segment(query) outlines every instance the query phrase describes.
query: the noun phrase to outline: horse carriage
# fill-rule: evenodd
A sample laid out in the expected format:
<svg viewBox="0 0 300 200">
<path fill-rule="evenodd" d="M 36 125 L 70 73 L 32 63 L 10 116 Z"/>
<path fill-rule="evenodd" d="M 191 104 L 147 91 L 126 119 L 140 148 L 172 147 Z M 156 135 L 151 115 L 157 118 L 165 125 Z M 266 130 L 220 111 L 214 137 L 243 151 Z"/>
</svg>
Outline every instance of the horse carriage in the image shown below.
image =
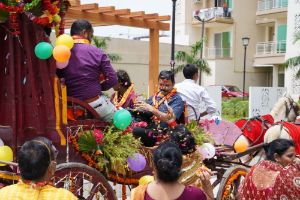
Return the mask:
<svg viewBox="0 0 300 200">
<path fill-rule="evenodd" d="M 95 166 L 94 161 L 88 155 L 78 151 L 78 130 L 91 130 L 96 129 L 105 130 L 108 124 L 101 121 L 99 116 L 91 106 L 84 102 L 66 95 L 66 88 L 55 75 L 56 63 L 51 59 L 44 61 L 37 59 L 32 50 L 38 41 L 48 41 L 43 28 L 32 23 L 26 15 L 21 15 L 18 29 L 22 34 L 12 34 L 11 30 L 16 30 L 7 23 L 1 24 L 0 29 L 0 68 L 1 72 L 0 77 L 0 137 L 4 144 L 12 148 L 16 160 L 20 146 L 27 140 L 40 136 L 44 136 L 52 140 L 59 152 L 57 170 L 53 179 L 53 184 L 57 187 L 62 187 L 71 191 L 80 199 L 116 199 L 116 195 L 112 185 L 117 184 L 122 184 L 122 198 L 126 200 L 126 186 L 136 186 L 141 176 L 152 174 L 151 164 L 140 172 L 127 171 L 126 173 L 119 173 L 115 170 L 103 171 Z M 262 147 L 262 143 L 249 147 L 246 151 L 239 153 L 234 152 L 234 143 L 242 133 L 240 129 L 224 122 L 217 123 L 209 121 L 203 124 L 205 130 L 213 133 L 216 151 L 214 157 L 203 160 L 203 164 L 213 171 L 216 175 L 213 184 L 218 190 L 217 199 L 229 199 L 236 194 L 238 185 L 247 172 L 248 164 L 240 160 L 241 157 L 258 152 Z M 16 163 L 2 161 L 6 166 L 0 166 L 0 180 L 1 186 L 15 183 L 20 179 Z M 187 168 L 199 167 L 199 163 L 202 164 L 202 160 L 194 154 L 189 158 Z M 82 118 L 72 119 L 67 113 L 76 114 L 79 108 Z M 147 157 L 151 154 L 152 148 L 142 148 L 141 152 Z M 282 104 L 287 106 L 285 110 L 288 115 L 292 109 L 286 104 Z"/>
</svg>

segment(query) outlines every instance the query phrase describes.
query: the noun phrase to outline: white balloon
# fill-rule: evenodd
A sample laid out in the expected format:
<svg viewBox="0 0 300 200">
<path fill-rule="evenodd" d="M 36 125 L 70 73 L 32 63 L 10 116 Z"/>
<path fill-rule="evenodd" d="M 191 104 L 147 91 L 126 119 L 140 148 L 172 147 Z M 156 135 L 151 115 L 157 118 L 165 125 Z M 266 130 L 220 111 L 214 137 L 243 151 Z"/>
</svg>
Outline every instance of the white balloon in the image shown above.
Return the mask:
<svg viewBox="0 0 300 200">
<path fill-rule="evenodd" d="M 0 139 L 0 147 L 5 145 L 4 144 L 4 143 L 2 139 Z"/>
<path fill-rule="evenodd" d="M 198 148 L 198 152 L 202 155 L 203 159 L 209 159 L 214 157 L 216 152 L 215 149 L 215 148 L 212 144 L 208 143 L 205 143 L 199 147 Z"/>
</svg>

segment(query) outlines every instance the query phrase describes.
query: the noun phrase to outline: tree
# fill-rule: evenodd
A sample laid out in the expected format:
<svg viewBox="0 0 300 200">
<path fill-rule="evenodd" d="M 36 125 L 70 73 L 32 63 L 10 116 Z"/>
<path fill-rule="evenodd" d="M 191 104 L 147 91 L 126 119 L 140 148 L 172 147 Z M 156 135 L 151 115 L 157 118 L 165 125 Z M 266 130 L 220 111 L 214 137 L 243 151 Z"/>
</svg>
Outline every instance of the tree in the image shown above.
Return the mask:
<svg viewBox="0 0 300 200">
<path fill-rule="evenodd" d="M 174 69 L 174 72 L 177 73 L 183 70 L 184 66 L 187 64 L 193 64 L 197 66 L 199 70 L 199 71 L 204 72 L 208 74 L 210 74 L 211 70 L 206 60 L 200 58 L 200 52 L 202 47 L 203 49 L 204 40 L 201 40 L 192 45 L 191 48 L 190 53 L 188 53 L 184 51 L 180 51 L 176 52 L 175 57 L 176 60 L 185 63 L 180 65 Z"/>
<path fill-rule="evenodd" d="M 298 56 L 290 58 L 282 65 L 287 68 L 288 67 L 295 67 L 300 65 L 300 56 Z M 294 37 L 294 42 L 293 42 L 294 44 L 298 42 L 300 42 L 300 32 L 298 33 L 296 33 Z M 299 78 L 300 78 L 300 68 L 296 74 L 296 77 Z"/>
<path fill-rule="evenodd" d="M 110 38 L 106 37 L 103 38 L 93 37 L 93 41 L 96 47 L 106 51 L 108 47 L 108 46 L 107 42 L 110 41 Z M 107 54 L 108 56 L 112 62 L 117 62 L 122 60 L 120 59 L 122 59 L 120 55 L 113 53 L 109 53 Z"/>
</svg>

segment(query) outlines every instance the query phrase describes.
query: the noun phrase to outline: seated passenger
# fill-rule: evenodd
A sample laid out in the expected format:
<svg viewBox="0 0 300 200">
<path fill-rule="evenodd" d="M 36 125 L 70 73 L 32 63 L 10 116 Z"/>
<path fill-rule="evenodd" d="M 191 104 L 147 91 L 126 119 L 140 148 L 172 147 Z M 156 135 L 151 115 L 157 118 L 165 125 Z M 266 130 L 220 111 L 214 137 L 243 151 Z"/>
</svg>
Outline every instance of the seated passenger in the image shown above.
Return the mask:
<svg viewBox="0 0 300 200">
<path fill-rule="evenodd" d="M 4 187 L 5 188 L 0 189 L 0 199 L 7 200 L 47 200 L 78 200 L 70 191 L 62 188 L 56 188 L 51 185 L 51 179 L 55 173 L 56 167 L 56 163 L 57 151 L 51 141 L 43 137 L 39 137 L 32 140 L 28 141 L 23 144 L 21 148 L 18 152 L 18 162 L 21 175 L 21 180 L 16 184 Z"/>
<path fill-rule="evenodd" d="M 150 119 L 154 122 L 146 128 L 134 128 L 133 133 L 136 137 L 140 137 L 145 146 L 154 146 L 157 140 L 157 134 L 160 128 L 164 129 L 165 128 L 171 127 L 176 125 L 176 123 L 179 119 L 183 113 L 184 109 L 184 103 L 174 87 L 175 81 L 173 72 L 164 70 L 160 72 L 158 79 L 159 85 L 159 91 L 152 96 L 145 102 L 141 102 L 136 104 L 136 108 L 139 110 L 149 112 L 153 114 L 153 117 Z"/>
<path fill-rule="evenodd" d="M 112 95 L 111 100 L 116 107 L 116 108 L 120 108 L 121 107 L 125 109 L 128 108 L 133 109 L 134 107 L 134 103 L 136 95 L 135 96 L 134 87 L 133 89 L 134 85 L 133 82 L 132 84 L 130 78 L 127 72 L 123 70 L 118 70 L 117 73 L 118 80 L 118 84 L 113 87 L 115 91 L 116 92 Z"/>
<path fill-rule="evenodd" d="M 74 45 L 71 51 L 71 56 L 69 60 L 69 64 L 63 69 L 58 69 L 57 73 L 60 78 L 64 78 L 67 89 L 68 96 L 74 97 L 86 102 L 95 109 L 104 121 L 110 122 L 116 109 L 109 99 L 102 94 L 102 91 L 108 90 L 118 83 L 116 73 L 112 67 L 109 58 L 103 51 L 98 48 L 93 46 L 90 44 L 93 36 L 93 29 L 91 24 L 85 20 L 76 20 L 71 27 L 71 35 L 74 40 Z M 100 83 L 99 78 L 102 73 L 106 77 L 104 81 Z"/>
</svg>

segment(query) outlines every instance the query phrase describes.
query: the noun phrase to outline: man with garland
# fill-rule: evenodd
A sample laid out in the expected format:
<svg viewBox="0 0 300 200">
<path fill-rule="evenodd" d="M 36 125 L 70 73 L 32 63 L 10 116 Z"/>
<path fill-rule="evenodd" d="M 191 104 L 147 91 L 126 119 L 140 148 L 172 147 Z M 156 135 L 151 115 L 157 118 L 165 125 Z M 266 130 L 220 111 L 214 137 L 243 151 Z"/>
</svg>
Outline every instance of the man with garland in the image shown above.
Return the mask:
<svg viewBox="0 0 300 200">
<path fill-rule="evenodd" d="M 141 140 L 145 146 L 154 146 L 160 136 L 160 132 L 164 129 L 175 126 L 183 113 L 184 109 L 184 103 L 180 96 L 174 87 L 175 81 L 174 74 L 173 72 L 164 70 L 160 72 L 158 79 L 159 91 L 152 96 L 145 102 L 137 103 L 136 106 L 137 110 L 148 112 L 152 113 L 152 119 L 154 123 L 145 128 L 134 128 L 133 133 L 136 137 L 141 138 Z"/>
<path fill-rule="evenodd" d="M 70 33 L 74 40 L 74 46 L 71 51 L 71 55 L 68 66 L 63 69 L 58 69 L 57 73 L 60 78 L 64 78 L 67 89 L 68 96 L 74 97 L 86 102 L 96 110 L 104 121 L 110 122 L 112 119 L 116 109 L 109 99 L 102 94 L 102 91 L 107 91 L 117 84 L 117 77 L 116 73 L 112 67 L 108 56 L 100 49 L 90 44 L 93 36 L 93 29 L 91 24 L 86 20 L 81 19 L 76 21 L 72 24 Z M 102 75 L 106 78 L 100 84 L 100 77 Z"/>
</svg>

